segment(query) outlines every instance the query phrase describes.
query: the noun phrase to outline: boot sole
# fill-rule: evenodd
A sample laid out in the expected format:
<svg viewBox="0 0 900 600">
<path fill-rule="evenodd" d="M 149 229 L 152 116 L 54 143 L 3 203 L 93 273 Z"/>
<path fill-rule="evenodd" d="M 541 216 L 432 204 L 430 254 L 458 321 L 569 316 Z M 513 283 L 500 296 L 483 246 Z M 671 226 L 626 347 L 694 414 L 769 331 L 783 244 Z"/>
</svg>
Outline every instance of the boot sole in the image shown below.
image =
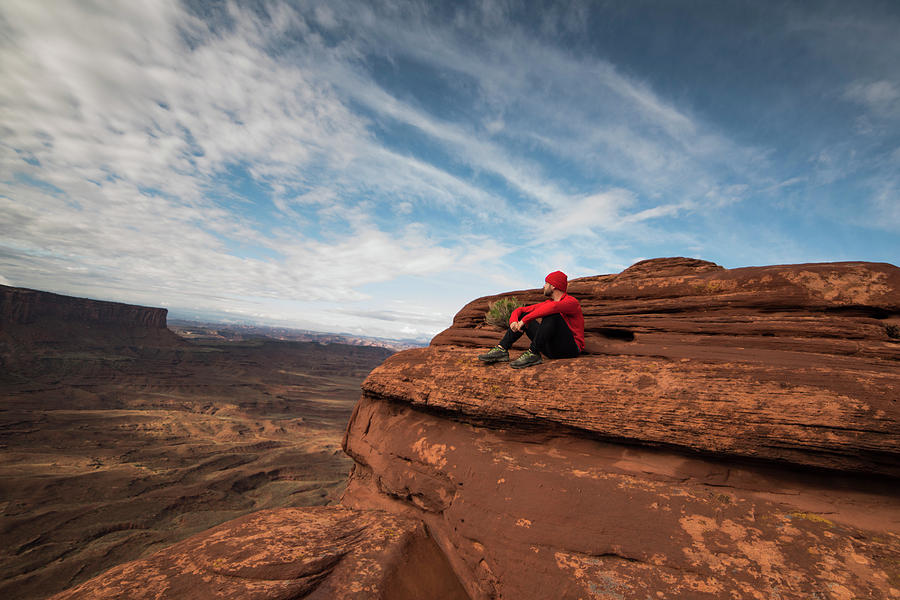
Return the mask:
<svg viewBox="0 0 900 600">
<path fill-rule="evenodd" d="M 504 358 L 488 359 L 480 358 L 478 359 L 487 364 L 491 364 L 499 362 L 509 362 L 510 359 L 508 357 Z"/>
</svg>

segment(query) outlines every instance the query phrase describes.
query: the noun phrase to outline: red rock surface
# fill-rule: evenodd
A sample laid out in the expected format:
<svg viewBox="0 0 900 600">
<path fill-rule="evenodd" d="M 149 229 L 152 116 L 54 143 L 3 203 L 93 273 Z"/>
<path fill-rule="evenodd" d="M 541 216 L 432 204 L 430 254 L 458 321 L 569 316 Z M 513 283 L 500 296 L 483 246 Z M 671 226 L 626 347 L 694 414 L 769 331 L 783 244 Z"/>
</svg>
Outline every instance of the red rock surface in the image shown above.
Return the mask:
<svg viewBox="0 0 900 600">
<path fill-rule="evenodd" d="M 375 520 L 393 513 L 441 551 L 426 564 L 449 564 L 469 598 L 481 600 L 702 598 L 813 599 L 900 598 L 900 345 L 891 326 L 900 325 L 900 269 L 889 264 L 846 263 L 725 269 L 704 261 L 678 258 L 643 261 L 619 274 L 577 279 L 569 287 L 585 309 L 588 353 L 576 359 L 552 361 L 521 371 L 478 362 L 475 355 L 497 342 L 502 332 L 483 323 L 483 314 L 494 297 L 477 299 L 459 311 L 451 328 L 434 338 L 430 347 L 395 354 L 369 375 L 345 435 L 344 449 L 356 463 L 341 504 Z M 114 571 L 90 581 L 82 591 L 111 589 L 132 577 L 159 586 L 186 571 L 210 585 L 217 580 L 195 550 L 205 538 L 195 538 L 127 571 Z M 406 598 L 366 571 L 347 579 L 336 571 L 325 580 L 337 594 L 360 585 L 374 585 L 371 597 Z M 321 520 L 308 552 L 329 554 L 341 528 Z M 223 545 L 213 553 L 231 573 L 241 573 L 247 556 Z M 239 520 L 214 531 L 217 540 L 245 539 Z M 401 561 L 398 573 L 415 581 L 418 570 Z M 537 289 L 514 293 L 527 302 L 541 300 Z M 420 598 L 454 598 L 448 588 Z M 368 537 L 355 542 L 359 552 L 369 552 Z M 230 594 L 206 586 L 207 597 Z M 261 597 L 283 597 L 274 586 Z M 274 537 L 293 536 L 289 525 Z M 274 559 L 254 559 L 254 569 Z M 308 593 L 297 586 L 291 598 Z"/>
<path fill-rule="evenodd" d="M 465 594 L 447 562 L 426 532 L 421 522 L 376 511 L 356 511 L 335 507 L 310 508 L 261 511 L 229 522 L 176 544 L 145 559 L 127 563 L 81 585 L 53 596 L 54 600 L 87 598 L 134 599 L 169 598 L 183 599 L 231 598 L 243 600 L 307 598 L 313 600 L 367 599 L 379 597 L 407 600 L 426 598 L 463 599 Z"/>
<path fill-rule="evenodd" d="M 448 419 L 446 414 L 425 412 L 403 403 L 368 398 L 361 402 L 349 432 L 348 448 L 357 465 L 342 502 L 348 506 L 384 509 L 423 520 L 463 581 L 471 598 L 537 599 L 756 598 L 810 599 L 893 598 L 900 592 L 900 511 L 895 482 L 791 471 L 707 460 L 677 453 L 598 441 L 541 426 L 500 428 Z"/>
<path fill-rule="evenodd" d="M 501 330 L 486 325 L 482 317 L 493 297 L 477 299 L 459 311 L 451 328 L 436 337 L 429 348 L 398 353 L 370 374 L 345 439 L 345 448 L 357 464 L 342 502 L 351 507 L 379 507 L 424 519 L 473 598 L 900 598 L 900 407 L 900 346 L 887 327 L 900 322 L 900 268 L 885 264 L 848 263 L 732 269 L 690 259 L 660 259 L 641 262 L 620 274 L 574 280 L 569 287 L 585 308 L 588 354 L 515 372 L 504 365 L 483 366 L 474 356 L 500 339 Z M 526 302 L 541 300 L 538 290 L 514 293 Z"/>
<path fill-rule="evenodd" d="M 516 372 L 481 367 L 470 347 L 489 347 L 502 333 L 482 320 L 489 303 L 498 297 L 477 299 L 460 311 L 451 328 L 435 337 L 430 348 L 397 354 L 369 376 L 363 389 L 374 396 L 444 409 L 483 419 L 558 424 L 605 438 L 748 458 L 762 458 L 804 465 L 900 476 L 900 421 L 896 402 L 900 394 L 900 343 L 888 335 L 886 326 L 900 321 L 900 269 L 886 264 L 847 263 L 725 270 L 710 263 L 688 259 L 660 259 L 639 263 L 618 275 L 573 280 L 569 291 L 580 300 L 585 313 L 588 355 L 569 361 L 549 361 L 539 368 Z M 537 301 L 537 291 L 517 295 Z M 527 347 L 524 335 L 518 346 Z"/>
</svg>

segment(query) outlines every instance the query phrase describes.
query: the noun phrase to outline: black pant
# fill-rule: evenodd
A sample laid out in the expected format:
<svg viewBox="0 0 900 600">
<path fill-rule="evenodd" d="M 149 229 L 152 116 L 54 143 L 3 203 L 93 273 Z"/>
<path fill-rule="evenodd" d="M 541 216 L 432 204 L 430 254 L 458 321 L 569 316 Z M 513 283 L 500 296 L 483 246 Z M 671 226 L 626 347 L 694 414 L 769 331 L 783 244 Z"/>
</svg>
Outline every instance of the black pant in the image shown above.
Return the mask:
<svg viewBox="0 0 900 600">
<path fill-rule="evenodd" d="M 565 321 L 560 314 L 556 313 L 541 318 L 539 324 L 537 319 L 528 322 L 524 327 L 524 331 L 514 332 L 508 327 L 506 332 L 499 345 L 508 350 L 525 333 L 531 341 L 530 350 L 535 353 L 540 353 L 552 359 L 559 358 L 573 358 L 579 355 L 580 351 L 572 333 Z"/>
</svg>

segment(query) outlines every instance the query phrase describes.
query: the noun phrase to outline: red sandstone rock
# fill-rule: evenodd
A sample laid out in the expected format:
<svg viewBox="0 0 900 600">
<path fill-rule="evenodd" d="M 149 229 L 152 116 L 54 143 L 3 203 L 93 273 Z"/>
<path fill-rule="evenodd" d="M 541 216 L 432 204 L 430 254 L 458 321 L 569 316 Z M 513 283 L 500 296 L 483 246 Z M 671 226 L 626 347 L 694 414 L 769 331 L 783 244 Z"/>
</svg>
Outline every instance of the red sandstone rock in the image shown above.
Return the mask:
<svg viewBox="0 0 900 600">
<path fill-rule="evenodd" d="M 6 325 L 15 324 L 33 324 L 42 319 L 56 319 L 90 323 L 105 327 L 120 325 L 137 328 L 154 329 L 165 329 L 167 310 L 163 308 L 155 308 L 66 296 L 48 292 L 4 286 L 0 285 L 0 321 Z"/>
<path fill-rule="evenodd" d="M 900 598 L 900 494 L 896 483 L 900 473 L 900 346 L 884 325 L 900 322 L 900 268 L 884 264 L 849 263 L 730 269 L 691 259 L 663 259 L 641 262 L 620 274 L 574 280 L 569 287 L 585 309 L 588 354 L 573 360 L 552 361 L 520 371 L 480 364 L 475 355 L 498 340 L 502 331 L 483 323 L 484 311 L 497 296 L 475 300 L 460 311 L 451 328 L 435 337 L 430 347 L 396 354 L 370 374 L 345 439 L 345 448 L 357 464 L 342 503 L 355 507 L 377 507 L 424 519 L 473 598 Z M 541 300 L 538 290 L 514 293 L 527 302 Z"/>
<path fill-rule="evenodd" d="M 111 598 L 188 600 L 192 598 L 233 598 L 243 600 L 297 599 L 302 598 L 327 600 L 380 598 L 402 600 L 429 598 L 464 599 L 466 595 L 446 561 L 419 521 L 375 511 L 357 511 L 336 507 L 310 507 L 262 511 L 234 520 L 174 545 L 147 558 L 121 565 L 79 586 L 53 596 L 54 600 L 96 599 Z"/>
<path fill-rule="evenodd" d="M 397 400 L 489 420 L 573 427 L 591 436 L 746 458 L 762 458 L 803 465 L 900 476 L 900 408 L 900 344 L 888 337 L 884 324 L 900 317 L 900 269 L 892 266 L 851 263 L 725 270 L 710 263 L 688 259 L 661 259 L 639 263 L 619 275 L 574 280 L 569 288 L 585 308 L 588 354 L 575 360 L 549 361 L 537 368 L 518 371 L 480 364 L 471 348 L 495 344 L 502 332 L 483 323 L 483 313 L 494 297 L 475 300 L 458 313 L 451 328 L 435 337 L 430 348 L 396 354 L 371 374 L 363 389 L 374 397 Z"/>
<path fill-rule="evenodd" d="M 728 270 L 708 262 L 677 258 L 642 261 L 620 273 L 571 280 L 568 291 L 579 300 L 585 312 L 587 352 L 603 354 L 646 354 L 652 350 L 700 351 L 696 343 L 714 342 L 715 346 L 728 348 L 750 343 L 753 350 L 777 349 L 844 354 L 873 354 L 894 360 L 896 345 L 883 345 L 889 339 L 883 325 L 900 322 L 900 268 L 884 263 L 835 263 L 744 268 Z M 514 295 L 528 303 L 544 300 L 538 289 L 480 298 L 469 303 L 455 316 L 453 326 L 433 338 L 432 345 L 484 346 L 496 343 L 500 330 L 486 324 L 483 318 L 489 304 L 500 297 Z M 623 345 L 614 343 L 634 337 L 638 343 Z"/>
<path fill-rule="evenodd" d="M 98 347 L 117 347 L 139 346 L 171 347 L 183 344 L 180 338 L 168 329 L 166 323 L 167 309 L 147 307 L 67 296 L 46 292 L 0 285 L 0 366 L 18 367 L 48 348 L 57 351 L 64 349 L 83 350 Z"/>
<path fill-rule="evenodd" d="M 348 450 L 357 464 L 342 502 L 348 506 L 384 509 L 424 520 L 473 599 L 687 598 L 717 600 L 723 598 L 790 599 L 893 598 L 900 594 L 900 507 L 895 482 L 791 471 L 708 460 L 666 451 L 597 441 L 544 426 L 499 428 L 459 421 L 445 413 L 420 410 L 408 404 L 367 397 L 360 404 L 348 434 Z"/>
</svg>

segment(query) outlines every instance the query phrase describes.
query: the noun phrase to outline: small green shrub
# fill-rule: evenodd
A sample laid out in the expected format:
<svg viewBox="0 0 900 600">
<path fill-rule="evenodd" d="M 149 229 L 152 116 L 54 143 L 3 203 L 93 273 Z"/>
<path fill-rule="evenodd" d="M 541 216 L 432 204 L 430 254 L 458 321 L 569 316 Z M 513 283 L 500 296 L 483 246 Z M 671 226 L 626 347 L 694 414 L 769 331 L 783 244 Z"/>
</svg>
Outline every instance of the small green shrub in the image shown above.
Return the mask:
<svg viewBox="0 0 900 600">
<path fill-rule="evenodd" d="M 885 327 L 886 334 L 891 338 L 896 339 L 900 339 L 900 326 L 893 324 L 886 324 Z"/>
<path fill-rule="evenodd" d="M 510 317 L 512 313 L 515 309 L 525 305 L 515 297 L 506 297 L 498 300 L 490 304 L 488 310 L 485 315 L 485 320 L 488 324 L 496 326 L 504 329 L 508 326 Z"/>
</svg>

